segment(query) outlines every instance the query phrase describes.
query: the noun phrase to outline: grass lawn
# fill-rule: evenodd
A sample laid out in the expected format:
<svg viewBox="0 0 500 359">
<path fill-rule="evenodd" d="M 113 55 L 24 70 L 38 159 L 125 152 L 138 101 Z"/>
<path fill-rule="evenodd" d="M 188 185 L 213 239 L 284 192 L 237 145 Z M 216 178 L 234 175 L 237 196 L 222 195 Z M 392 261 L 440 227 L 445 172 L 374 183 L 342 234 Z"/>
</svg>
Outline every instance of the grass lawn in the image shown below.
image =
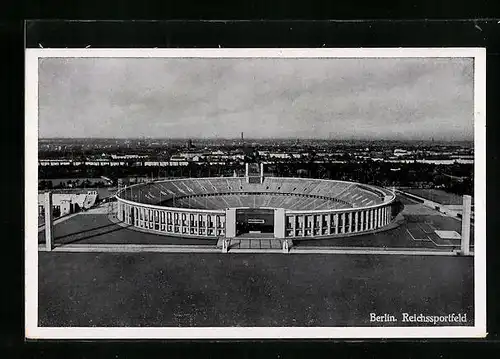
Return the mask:
<svg viewBox="0 0 500 359">
<path fill-rule="evenodd" d="M 39 326 L 303 326 L 370 326 L 369 316 L 372 311 L 381 315 L 386 313 L 401 317 L 403 312 L 429 315 L 466 314 L 469 321 L 466 325 L 473 325 L 473 257 L 368 255 L 341 255 L 225 254 L 115 253 L 73 253 L 39 252 Z M 407 324 L 400 322 L 384 324 L 402 326 Z"/>
</svg>

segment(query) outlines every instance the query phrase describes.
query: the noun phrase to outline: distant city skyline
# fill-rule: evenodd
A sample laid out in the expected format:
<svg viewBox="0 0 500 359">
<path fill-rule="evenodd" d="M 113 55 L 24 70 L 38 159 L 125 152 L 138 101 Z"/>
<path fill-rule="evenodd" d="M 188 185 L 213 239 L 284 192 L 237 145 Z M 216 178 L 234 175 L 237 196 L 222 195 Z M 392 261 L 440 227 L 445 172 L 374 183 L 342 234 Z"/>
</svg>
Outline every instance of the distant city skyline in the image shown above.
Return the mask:
<svg viewBox="0 0 500 359">
<path fill-rule="evenodd" d="M 46 58 L 39 61 L 39 138 L 220 139 L 239 139 L 242 131 L 247 140 L 266 139 L 400 140 L 472 141 L 474 129 L 473 60 L 469 58 L 368 59 L 171 59 L 153 58 L 135 59 L 101 58 Z"/>
<path fill-rule="evenodd" d="M 403 142 L 430 143 L 434 142 L 439 143 L 453 142 L 460 143 L 460 142 L 473 144 L 474 139 L 440 139 L 436 140 L 430 139 L 393 139 L 379 138 L 375 139 L 363 138 L 351 138 L 347 139 L 329 138 L 322 138 L 318 137 L 314 138 L 305 138 L 289 137 L 275 138 L 267 137 L 265 138 L 245 138 L 245 142 L 256 141 L 305 141 L 320 141 L 343 142 L 368 142 L 372 141 L 381 142 Z M 118 137 L 39 137 L 39 141 L 64 140 L 106 140 L 129 141 L 177 141 L 184 142 L 189 140 L 198 141 L 214 141 L 218 140 L 223 141 L 230 141 L 241 142 L 241 137 L 206 137 L 202 138 L 190 137 L 173 137 L 169 138 L 165 137 Z"/>
</svg>

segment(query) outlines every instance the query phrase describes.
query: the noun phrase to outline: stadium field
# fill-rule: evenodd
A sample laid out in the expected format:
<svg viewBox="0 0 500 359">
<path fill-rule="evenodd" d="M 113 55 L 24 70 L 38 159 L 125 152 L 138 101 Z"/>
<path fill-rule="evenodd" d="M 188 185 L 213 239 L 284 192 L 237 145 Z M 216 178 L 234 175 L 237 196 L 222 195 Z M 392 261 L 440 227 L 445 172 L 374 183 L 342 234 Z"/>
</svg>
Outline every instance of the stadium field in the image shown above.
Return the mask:
<svg viewBox="0 0 500 359">
<path fill-rule="evenodd" d="M 445 205 L 460 205 L 464 202 L 462 196 L 436 189 L 403 189 L 404 192 L 407 192 L 438 203 Z"/>
<path fill-rule="evenodd" d="M 73 253 L 39 252 L 39 326 L 130 326 L 134 327 L 155 326 L 346 326 L 393 326 L 420 325 L 400 321 L 403 313 L 432 315 L 465 314 L 468 322 L 456 325 L 473 325 L 473 257 L 371 255 L 336 255 L 228 254 L 112 253 Z M 370 323 L 370 313 L 394 315 L 399 321 L 387 323 Z"/>
</svg>

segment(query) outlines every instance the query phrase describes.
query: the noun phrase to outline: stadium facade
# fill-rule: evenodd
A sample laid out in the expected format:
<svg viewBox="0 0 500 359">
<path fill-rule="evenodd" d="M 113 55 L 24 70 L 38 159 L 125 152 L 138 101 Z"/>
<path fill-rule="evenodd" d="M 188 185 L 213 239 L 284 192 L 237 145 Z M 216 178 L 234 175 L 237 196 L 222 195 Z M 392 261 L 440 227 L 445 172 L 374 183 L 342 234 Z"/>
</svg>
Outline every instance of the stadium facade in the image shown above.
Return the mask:
<svg viewBox="0 0 500 359">
<path fill-rule="evenodd" d="M 327 237 L 339 237 L 362 234 L 383 228 L 391 223 L 394 217 L 394 192 L 380 187 L 351 182 L 331 180 L 273 177 L 264 177 L 262 164 L 246 164 L 245 177 L 228 177 L 192 178 L 161 180 L 132 185 L 119 190 L 117 194 L 117 218 L 132 229 L 170 236 L 196 238 L 233 238 L 244 234 L 263 233 L 275 238 L 286 239 L 303 239 Z"/>
</svg>

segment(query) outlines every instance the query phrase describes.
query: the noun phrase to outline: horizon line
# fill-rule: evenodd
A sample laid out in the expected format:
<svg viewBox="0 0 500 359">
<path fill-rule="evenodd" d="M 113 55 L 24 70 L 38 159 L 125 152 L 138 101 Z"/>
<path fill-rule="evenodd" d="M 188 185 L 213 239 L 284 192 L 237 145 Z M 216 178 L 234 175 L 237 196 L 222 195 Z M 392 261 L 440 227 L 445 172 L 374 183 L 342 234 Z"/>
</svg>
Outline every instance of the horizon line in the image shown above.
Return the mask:
<svg viewBox="0 0 500 359">
<path fill-rule="evenodd" d="M 258 140 L 307 140 L 330 141 L 405 141 L 425 141 L 434 142 L 438 141 L 447 142 L 474 142 L 474 139 L 450 139 L 436 138 L 416 139 L 394 138 L 343 138 L 345 139 L 337 138 L 322 138 L 300 137 L 249 137 L 243 139 L 243 141 Z M 73 137 L 55 136 L 53 137 L 39 137 L 38 140 L 65 139 L 84 139 L 103 140 L 107 139 L 124 140 L 234 140 L 241 141 L 241 137 L 94 137 L 90 136 L 88 137 Z"/>
</svg>

